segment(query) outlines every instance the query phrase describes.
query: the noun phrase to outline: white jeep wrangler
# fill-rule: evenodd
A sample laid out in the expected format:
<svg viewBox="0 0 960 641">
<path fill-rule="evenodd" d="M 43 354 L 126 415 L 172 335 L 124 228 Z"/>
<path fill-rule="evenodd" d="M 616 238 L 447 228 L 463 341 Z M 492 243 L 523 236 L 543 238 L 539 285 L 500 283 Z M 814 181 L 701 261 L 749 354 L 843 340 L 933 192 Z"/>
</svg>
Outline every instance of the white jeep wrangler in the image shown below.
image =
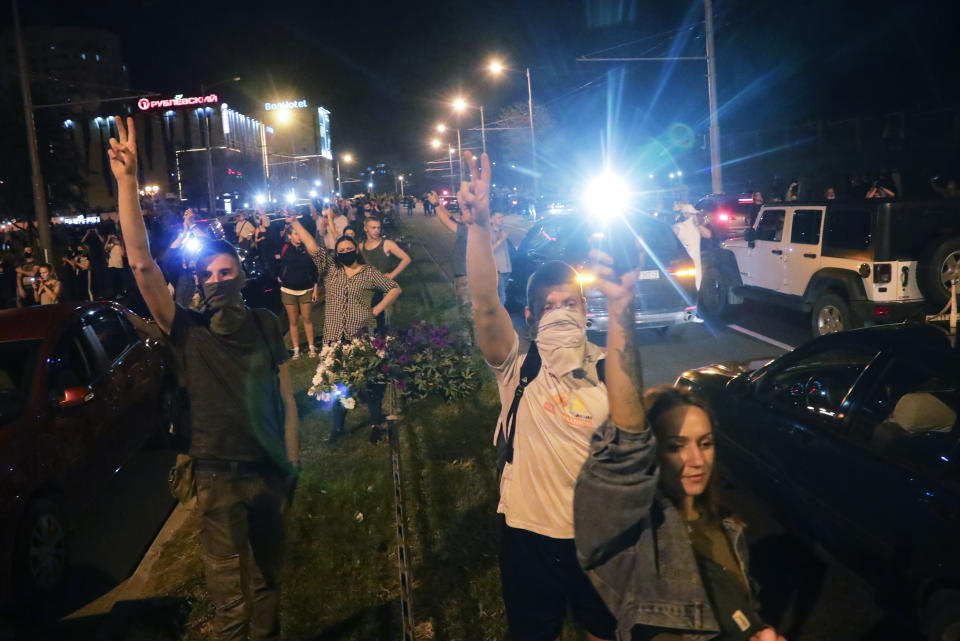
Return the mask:
<svg viewBox="0 0 960 641">
<path fill-rule="evenodd" d="M 727 320 L 746 296 L 810 312 L 813 336 L 871 324 L 895 322 L 912 318 L 920 319 L 927 308 L 940 308 L 948 299 L 951 280 L 960 276 L 960 200 L 925 202 L 867 200 L 820 203 L 791 202 L 765 205 L 758 214 L 753 227 L 747 229 L 743 238 L 728 239 L 719 249 L 704 254 L 699 310 L 707 318 Z"/>
</svg>

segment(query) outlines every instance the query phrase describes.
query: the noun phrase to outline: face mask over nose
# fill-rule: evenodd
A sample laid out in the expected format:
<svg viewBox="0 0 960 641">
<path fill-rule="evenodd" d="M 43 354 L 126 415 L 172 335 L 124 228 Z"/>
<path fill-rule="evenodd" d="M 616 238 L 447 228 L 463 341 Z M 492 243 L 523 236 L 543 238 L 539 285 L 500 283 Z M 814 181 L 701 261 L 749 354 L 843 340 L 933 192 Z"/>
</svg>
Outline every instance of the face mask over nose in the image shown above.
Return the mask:
<svg viewBox="0 0 960 641">
<path fill-rule="evenodd" d="M 581 312 L 564 308 L 545 312 L 537 327 L 536 344 L 543 361 L 552 372 L 561 376 L 582 367 L 586 352 L 586 319 Z"/>
<path fill-rule="evenodd" d="M 236 332 L 242 325 L 246 318 L 247 310 L 242 298 L 242 290 L 245 284 L 245 276 L 242 272 L 235 278 L 213 282 L 207 282 L 202 285 L 204 312 L 209 318 L 211 331 L 220 335 L 227 335 Z"/>
<path fill-rule="evenodd" d="M 336 254 L 336 260 L 340 265 L 345 266 L 350 266 L 354 265 L 357 261 L 358 257 L 358 253 L 355 249 L 350 251 Z"/>
</svg>

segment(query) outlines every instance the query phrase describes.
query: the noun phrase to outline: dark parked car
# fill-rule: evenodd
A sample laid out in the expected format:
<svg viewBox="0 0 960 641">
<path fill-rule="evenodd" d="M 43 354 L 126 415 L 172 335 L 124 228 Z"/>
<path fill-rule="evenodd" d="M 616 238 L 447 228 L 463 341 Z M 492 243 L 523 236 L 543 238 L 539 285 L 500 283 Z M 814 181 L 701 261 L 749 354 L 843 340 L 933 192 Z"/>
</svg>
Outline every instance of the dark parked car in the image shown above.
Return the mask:
<svg viewBox="0 0 960 641">
<path fill-rule="evenodd" d="M 668 225 L 661 220 L 645 214 L 638 214 L 630 218 L 630 226 L 645 242 L 649 250 L 638 272 L 636 326 L 647 328 L 665 328 L 697 321 L 695 305 L 696 297 L 694 264 Z M 583 215 L 569 214 L 551 216 L 535 222 L 521 242 L 514 257 L 512 274 L 507 291 L 507 309 L 512 312 L 521 312 L 526 304 L 526 284 L 529 277 L 545 261 L 560 260 L 588 273 L 590 238 L 598 229 L 594 220 Z M 587 289 L 587 326 L 589 331 L 606 332 L 608 324 L 606 299 L 595 290 Z"/>
<path fill-rule="evenodd" d="M 163 445 L 175 415 L 177 387 L 157 327 L 134 315 L 116 303 L 65 304 L 0 311 L 0 516 L 0 602 L 8 602 L 12 597 L 47 593 L 60 583 L 67 568 L 70 526 L 98 497 L 113 475 L 150 441 Z"/>
<path fill-rule="evenodd" d="M 818 542 L 914 616 L 930 641 L 956 639 L 960 624 L 960 439 L 957 415 L 960 410 L 960 355 L 940 329 L 929 325 L 895 325 L 827 335 L 758 368 L 759 363 L 725 363 L 682 374 L 677 384 L 704 394 L 716 414 L 718 457 L 728 475 L 761 496 L 787 524 Z"/>
</svg>

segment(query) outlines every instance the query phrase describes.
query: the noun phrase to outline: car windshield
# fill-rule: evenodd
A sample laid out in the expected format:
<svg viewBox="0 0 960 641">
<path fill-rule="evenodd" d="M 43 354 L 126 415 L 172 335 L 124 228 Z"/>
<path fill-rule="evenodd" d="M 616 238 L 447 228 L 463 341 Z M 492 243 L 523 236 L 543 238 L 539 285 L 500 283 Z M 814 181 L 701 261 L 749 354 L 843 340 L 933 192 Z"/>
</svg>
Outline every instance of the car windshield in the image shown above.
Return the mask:
<svg viewBox="0 0 960 641">
<path fill-rule="evenodd" d="M 0 343 L 0 425 L 6 425 L 19 417 L 25 409 L 32 389 L 34 374 L 41 344 L 41 340 L 28 340 L 26 341 L 9 341 Z"/>
<path fill-rule="evenodd" d="M 637 236 L 641 238 L 651 255 L 647 255 L 643 269 L 657 269 L 657 263 L 667 265 L 672 261 L 686 257 L 686 253 L 670 226 L 652 217 L 640 215 L 628 221 L 630 227 Z M 589 257 L 591 236 L 597 231 L 590 220 L 580 219 L 566 226 L 563 232 L 566 237 L 566 260 L 571 263 L 586 262 Z"/>
</svg>

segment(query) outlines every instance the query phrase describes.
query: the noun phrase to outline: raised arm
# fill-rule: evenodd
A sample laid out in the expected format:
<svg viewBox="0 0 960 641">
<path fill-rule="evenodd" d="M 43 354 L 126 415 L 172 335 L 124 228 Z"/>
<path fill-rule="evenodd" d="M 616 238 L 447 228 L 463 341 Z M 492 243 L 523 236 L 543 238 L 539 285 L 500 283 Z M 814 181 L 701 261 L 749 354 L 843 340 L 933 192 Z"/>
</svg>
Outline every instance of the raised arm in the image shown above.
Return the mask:
<svg viewBox="0 0 960 641">
<path fill-rule="evenodd" d="M 313 237 L 302 225 L 296 217 L 292 216 L 286 219 L 292 226 L 302 241 L 307 252 L 311 255 L 318 270 L 318 277 L 321 281 L 333 264 L 333 258 L 327 249 L 318 245 Z"/>
<path fill-rule="evenodd" d="M 313 254 L 317 253 L 319 247 L 315 241 L 314 237 L 303 227 L 298 218 L 294 216 L 291 216 L 286 219 L 289 224 L 291 224 L 303 243 L 308 253 Z"/>
<path fill-rule="evenodd" d="M 642 400 L 642 374 L 639 351 L 635 338 L 633 304 L 635 289 L 633 272 L 617 278 L 607 265 L 609 257 L 594 252 L 595 286 L 607 297 L 610 320 L 607 339 L 606 380 L 611 415 L 591 439 L 591 452 L 580 471 L 574 493 L 574 529 L 578 560 L 593 582 L 621 586 L 634 580 L 635 562 L 633 546 L 646 522 L 658 484 L 654 434 L 647 428 Z"/>
<path fill-rule="evenodd" d="M 412 260 L 410 256 L 393 241 L 388 239 L 384 241 L 384 246 L 387 253 L 392 256 L 396 256 L 400 261 L 398 265 L 390 272 L 386 274 L 389 279 L 394 280 L 411 264 Z"/>
<path fill-rule="evenodd" d="M 508 313 L 500 302 L 497 287 L 497 272 L 488 224 L 490 215 L 489 198 L 491 171 L 490 161 L 486 153 L 481 156 L 482 171 L 478 171 L 476 157 L 467 151 L 465 155 L 469 165 L 471 181 L 462 184 L 458 197 L 463 214 L 463 220 L 469 227 L 466 258 L 467 280 L 473 307 L 478 345 L 486 361 L 493 367 L 501 365 L 508 356 L 513 345 L 515 333 Z"/>
<path fill-rule="evenodd" d="M 606 297 L 609 317 L 605 374 L 610 408 L 610 417 L 612 424 L 621 430 L 638 433 L 646 430 L 645 410 L 642 399 L 643 393 L 643 377 L 639 346 L 636 341 L 634 321 L 635 273 L 631 272 L 618 277 L 610 267 L 609 257 L 599 252 L 591 252 L 595 262 L 593 266 L 596 276 L 594 286 Z M 637 264 L 644 264 L 642 259 Z"/>
<path fill-rule="evenodd" d="M 452 220 L 449 212 L 441 202 L 435 191 L 431 191 L 428 195 L 428 199 L 435 208 L 439 219 L 450 231 L 456 233 L 458 228 L 456 222 Z M 461 201 L 461 211 L 464 211 L 463 204 Z"/>
<path fill-rule="evenodd" d="M 110 137 L 108 155 L 118 187 L 118 206 L 121 229 L 128 252 L 128 261 L 140 291 L 151 313 L 161 329 L 166 333 L 171 332 L 176 306 L 167 288 L 163 274 L 150 253 L 148 238 L 138 198 L 136 137 L 133 118 L 128 117 L 126 128 L 121 117 L 117 115 L 116 120 L 119 139 Z"/>
</svg>

